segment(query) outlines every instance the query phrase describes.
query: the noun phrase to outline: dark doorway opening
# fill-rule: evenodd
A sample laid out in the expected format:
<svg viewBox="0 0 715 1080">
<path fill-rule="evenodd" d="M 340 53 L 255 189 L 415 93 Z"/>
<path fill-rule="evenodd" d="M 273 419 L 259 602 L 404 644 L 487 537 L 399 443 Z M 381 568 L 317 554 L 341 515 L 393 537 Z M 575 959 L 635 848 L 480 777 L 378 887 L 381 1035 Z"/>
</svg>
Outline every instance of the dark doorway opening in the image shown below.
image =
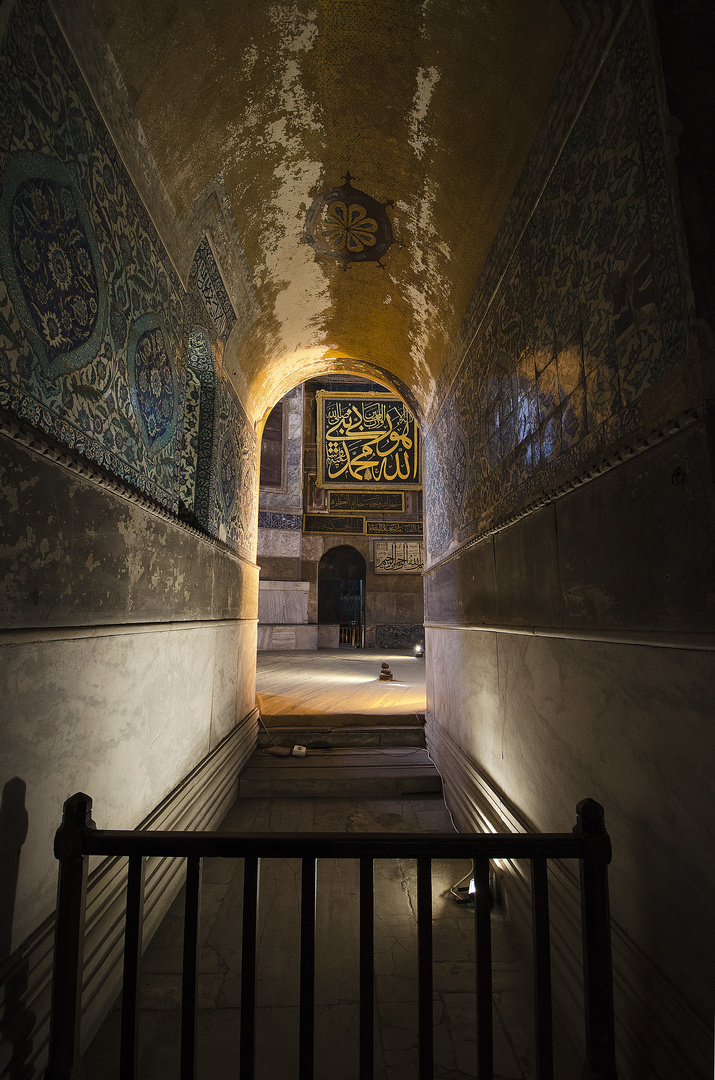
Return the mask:
<svg viewBox="0 0 715 1080">
<path fill-rule="evenodd" d="M 318 568 L 318 623 L 339 627 L 339 646 L 346 648 L 358 648 L 364 645 L 364 611 L 366 564 L 362 555 L 352 546 L 342 545 L 331 549 L 323 555 Z"/>
</svg>

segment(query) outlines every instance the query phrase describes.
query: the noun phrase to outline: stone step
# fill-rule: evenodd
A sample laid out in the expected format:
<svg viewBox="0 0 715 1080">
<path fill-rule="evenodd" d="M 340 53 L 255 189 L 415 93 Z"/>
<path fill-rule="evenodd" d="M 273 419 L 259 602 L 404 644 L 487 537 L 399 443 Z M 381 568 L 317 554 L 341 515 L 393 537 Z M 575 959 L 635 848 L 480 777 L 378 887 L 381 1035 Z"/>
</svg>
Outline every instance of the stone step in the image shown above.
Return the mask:
<svg viewBox="0 0 715 1080">
<path fill-rule="evenodd" d="M 276 757 L 257 750 L 240 776 L 238 784 L 238 798 L 261 797 L 363 797 L 442 792 L 441 778 L 425 749 L 413 747 L 382 747 L 307 751 L 306 757 Z"/>
<path fill-rule="evenodd" d="M 365 747 L 370 748 L 425 747 L 424 727 L 412 725 L 397 725 L 387 728 L 380 726 L 348 728 L 340 726 L 330 727 L 298 726 L 292 727 L 270 726 L 267 731 L 264 727 L 259 728 L 258 744 L 259 748 L 270 746 L 272 740 L 276 745 L 290 747 L 297 744 L 316 749 L 356 748 Z"/>
</svg>

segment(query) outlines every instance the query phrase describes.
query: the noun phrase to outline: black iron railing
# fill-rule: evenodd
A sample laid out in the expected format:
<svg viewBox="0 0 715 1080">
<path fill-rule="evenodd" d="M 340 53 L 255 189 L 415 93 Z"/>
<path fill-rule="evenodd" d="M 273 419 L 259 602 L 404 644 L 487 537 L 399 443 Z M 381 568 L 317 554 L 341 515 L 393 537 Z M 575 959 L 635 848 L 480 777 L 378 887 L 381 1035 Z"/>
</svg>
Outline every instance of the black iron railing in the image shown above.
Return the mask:
<svg viewBox="0 0 715 1080">
<path fill-rule="evenodd" d="M 183 963 L 180 1080 L 194 1080 L 196 1073 L 196 1029 L 201 867 L 203 857 L 244 859 L 241 1009 L 238 1080 L 254 1080 L 258 865 L 260 857 L 301 859 L 301 897 L 299 1078 L 312 1080 L 314 1047 L 315 891 L 317 858 L 359 858 L 360 1010 L 360 1080 L 373 1078 L 374 1044 L 374 927 L 373 864 L 375 859 L 416 859 L 417 865 L 419 1080 L 431 1080 L 433 1071 L 432 893 L 431 860 L 473 858 L 475 871 L 476 1023 L 477 1076 L 482 1080 L 493 1078 L 492 983 L 489 877 L 489 859 L 531 860 L 535 996 L 536 1080 L 551 1080 L 553 1073 L 550 942 L 547 866 L 548 859 L 577 859 L 580 863 L 585 1004 L 586 1063 L 583 1080 L 616 1080 L 607 867 L 612 853 L 601 806 L 589 798 L 578 804 L 576 826 L 571 834 L 250 834 L 97 830 L 91 817 L 92 799 L 79 792 L 65 803 L 62 823 L 55 838 L 55 854 L 60 861 L 49 1054 L 45 1080 L 75 1080 L 78 1063 L 88 856 L 129 856 L 120 1050 L 120 1080 L 137 1080 L 137 1019 L 139 964 L 142 944 L 143 860 L 148 857 L 181 857 L 187 861 Z"/>
</svg>

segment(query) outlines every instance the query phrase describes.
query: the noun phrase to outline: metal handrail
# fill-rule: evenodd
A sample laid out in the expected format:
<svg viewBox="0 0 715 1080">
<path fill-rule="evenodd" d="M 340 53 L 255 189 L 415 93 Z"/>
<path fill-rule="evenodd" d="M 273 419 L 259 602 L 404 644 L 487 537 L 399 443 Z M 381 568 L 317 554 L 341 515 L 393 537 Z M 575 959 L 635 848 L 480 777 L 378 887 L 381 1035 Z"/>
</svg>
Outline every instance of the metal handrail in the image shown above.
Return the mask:
<svg viewBox="0 0 715 1080">
<path fill-rule="evenodd" d="M 536 1080 L 553 1079 L 550 942 L 547 859 L 578 859 L 580 864 L 586 1046 L 585 1080 L 616 1080 L 615 1046 L 607 869 L 612 854 L 601 805 L 588 798 L 577 805 L 577 824 L 570 834 L 257 834 L 96 830 L 90 797 L 79 792 L 64 804 L 62 823 L 55 836 L 55 854 L 60 863 L 56 922 L 49 1057 L 45 1080 L 75 1080 L 78 1067 L 83 952 L 88 860 L 90 856 L 129 856 L 120 1060 L 120 1080 L 137 1080 L 137 1019 L 139 964 L 142 937 L 143 861 L 145 857 L 181 857 L 187 860 L 183 970 L 180 1080 L 194 1080 L 196 1067 L 196 1025 L 201 868 L 202 858 L 244 858 L 240 1064 L 240 1080 L 253 1080 L 255 1051 L 255 996 L 258 859 L 291 858 L 302 860 L 299 1080 L 313 1080 L 315 866 L 318 858 L 351 858 L 360 860 L 360 1080 L 371 1080 L 373 1073 L 374 999 L 373 860 L 408 857 L 417 860 L 419 1079 L 430 1080 L 433 1074 L 432 985 L 432 906 L 431 859 L 473 858 L 477 885 L 475 905 L 477 1063 L 480 1080 L 493 1077 L 491 947 L 489 881 L 489 859 L 529 859 L 531 863 L 535 994 Z"/>
</svg>

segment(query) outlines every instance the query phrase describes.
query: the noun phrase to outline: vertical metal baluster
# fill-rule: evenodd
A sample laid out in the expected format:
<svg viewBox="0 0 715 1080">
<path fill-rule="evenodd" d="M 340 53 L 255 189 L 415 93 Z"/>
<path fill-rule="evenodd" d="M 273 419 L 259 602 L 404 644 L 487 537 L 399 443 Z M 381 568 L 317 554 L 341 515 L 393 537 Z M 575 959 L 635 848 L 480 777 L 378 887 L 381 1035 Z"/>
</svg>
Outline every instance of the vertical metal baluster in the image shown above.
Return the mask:
<svg viewBox="0 0 715 1080">
<path fill-rule="evenodd" d="M 591 798 L 579 802 L 577 809 L 577 824 L 573 831 L 584 839 L 584 853 L 580 861 L 585 1015 L 587 1062 L 584 1075 L 602 1080 L 616 1080 L 615 1037 L 609 904 L 607 868 L 611 858 L 610 838 L 606 832 L 603 807 Z"/>
<path fill-rule="evenodd" d="M 120 1080 L 134 1080 L 138 1074 L 138 999 L 140 962 L 142 943 L 145 865 L 142 855 L 131 855 L 129 859 L 128 868 L 122 997 L 120 1047 Z"/>
<path fill-rule="evenodd" d="M 417 861 L 417 906 L 418 928 L 418 986 L 419 1080 L 432 1080 L 433 1072 L 433 994 L 432 901 L 431 858 L 419 857 Z"/>
<path fill-rule="evenodd" d="M 360 1080 L 373 1080 L 374 1064 L 374 873 L 373 857 L 361 857 L 360 862 L 360 1032 L 359 1073 Z"/>
<path fill-rule="evenodd" d="M 537 1080 L 553 1080 L 553 1054 L 550 937 L 547 859 L 543 857 L 534 857 L 531 861 L 531 881 L 535 1019 L 535 1059 Z"/>
<path fill-rule="evenodd" d="M 489 874 L 489 859 L 482 856 L 474 859 L 475 901 L 475 942 L 477 985 L 477 1073 L 479 1080 L 493 1080 L 492 981 L 491 944 Z"/>
<path fill-rule="evenodd" d="M 316 861 L 314 857 L 307 856 L 302 859 L 301 890 L 301 939 L 300 962 L 300 991 L 299 1020 L 300 1025 L 299 1046 L 299 1080 L 312 1080 L 314 1055 L 314 986 L 315 964 L 315 889 Z"/>
<path fill-rule="evenodd" d="M 64 803 L 62 822 L 55 836 L 54 853 L 60 864 L 59 872 L 55 929 L 48 1065 L 45 1072 L 45 1080 L 71 1080 L 75 1077 L 79 1059 L 83 962 L 88 864 L 88 858 L 82 854 L 82 841 L 86 830 L 96 828 L 91 816 L 92 799 L 83 793 L 77 793 Z"/>
<path fill-rule="evenodd" d="M 240 1080 L 253 1080 L 255 1057 L 255 1001 L 256 979 L 256 942 L 258 891 L 258 858 L 254 856 L 247 856 L 244 861 L 242 945 L 241 974 L 241 1006 L 239 1059 L 240 1069 Z"/>
<path fill-rule="evenodd" d="M 191 855 L 187 860 L 183 961 L 181 1025 L 180 1080 L 195 1080 L 196 1070 L 196 1041 L 199 928 L 201 893 L 201 872 L 202 858 Z"/>
</svg>

